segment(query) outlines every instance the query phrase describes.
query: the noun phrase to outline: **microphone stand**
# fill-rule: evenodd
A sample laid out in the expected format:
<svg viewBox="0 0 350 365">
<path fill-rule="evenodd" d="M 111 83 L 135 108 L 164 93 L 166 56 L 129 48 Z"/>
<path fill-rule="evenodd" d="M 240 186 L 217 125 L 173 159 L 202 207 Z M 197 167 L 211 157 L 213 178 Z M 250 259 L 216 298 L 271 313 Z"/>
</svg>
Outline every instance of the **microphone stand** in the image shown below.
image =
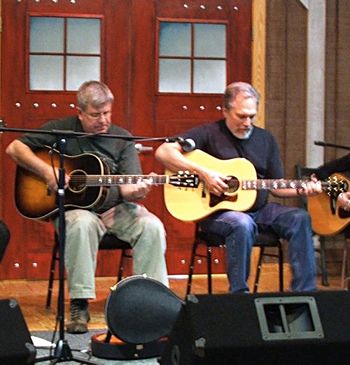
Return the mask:
<svg viewBox="0 0 350 365">
<path fill-rule="evenodd" d="M 64 265 L 65 243 L 66 233 L 65 210 L 64 201 L 65 203 L 65 169 L 64 162 L 65 150 L 67 141 L 64 137 L 60 137 L 57 144 L 59 155 L 59 164 L 58 187 L 57 193 L 58 211 L 58 235 L 59 257 L 59 285 L 57 311 L 57 319 L 59 323 L 59 337 L 52 355 L 36 359 L 35 363 L 46 361 L 50 360 L 52 364 L 68 361 L 73 361 L 83 364 L 97 365 L 96 364 L 84 359 L 76 358 L 72 355 L 72 351 L 65 337 L 65 329 L 64 325 L 65 321 L 65 316 L 64 273 L 65 269 Z"/>
<path fill-rule="evenodd" d="M 71 349 L 65 337 L 65 330 L 64 325 L 65 319 L 64 274 L 65 269 L 64 264 L 65 241 L 66 237 L 65 212 L 65 171 L 64 160 L 67 138 L 101 137 L 122 139 L 130 141 L 141 141 L 182 142 L 183 140 L 178 137 L 156 137 L 154 138 L 135 136 L 116 135 L 107 133 L 101 134 L 95 134 L 65 130 L 51 130 L 51 131 L 39 129 L 8 128 L 3 126 L 4 122 L 0 119 L 0 132 L 12 132 L 35 133 L 56 135 L 58 140 L 57 144 L 59 155 L 59 170 L 57 195 L 58 207 L 58 233 L 59 255 L 59 286 L 57 310 L 57 314 L 56 318 L 59 323 L 59 338 L 55 346 L 54 354 L 44 357 L 36 359 L 35 362 L 51 361 L 52 364 L 69 361 L 73 361 L 84 364 L 98 365 L 87 360 L 73 357 Z"/>
<path fill-rule="evenodd" d="M 318 146 L 327 147 L 331 147 L 343 149 L 348 150 L 350 150 L 350 146 L 340 145 L 332 143 L 325 142 L 321 141 L 314 141 L 314 144 Z"/>
</svg>

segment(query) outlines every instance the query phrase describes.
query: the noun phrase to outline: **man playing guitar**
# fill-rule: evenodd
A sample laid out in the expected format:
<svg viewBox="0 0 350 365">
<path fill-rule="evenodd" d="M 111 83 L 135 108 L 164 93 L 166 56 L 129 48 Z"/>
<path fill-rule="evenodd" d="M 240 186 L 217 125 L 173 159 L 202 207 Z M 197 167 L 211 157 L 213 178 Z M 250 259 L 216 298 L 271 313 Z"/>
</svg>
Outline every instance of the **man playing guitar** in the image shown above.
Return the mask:
<svg viewBox="0 0 350 365">
<path fill-rule="evenodd" d="M 83 333 L 87 331 L 87 324 L 90 318 L 87 300 L 95 298 L 95 282 L 94 278 L 97 254 L 100 240 L 107 230 L 122 240 L 130 243 L 133 248 L 134 274 L 144 274 L 168 286 L 167 268 L 164 255 L 166 248 L 165 230 L 161 221 L 143 206 L 137 203 L 149 193 L 150 187 L 146 180 L 140 180 L 136 183 L 111 186 L 106 192 L 107 196 L 104 200 L 98 199 L 98 204 L 81 209 L 77 208 L 66 210 L 65 214 L 66 226 L 65 261 L 71 305 L 71 317 L 67 327 L 68 333 Z M 87 153 L 96 155 L 108 166 L 112 174 L 141 174 L 141 168 L 134 143 L 127 139 L 103 138 L 98 134 L 110 133 L 127 137 L 131 134 L 121 127 L 112 124 L 112 108 L 114 97 L 107 85 L 97 81 L 87 81 L 79 89 L 77 95 L 77 116 L 47 122 L 41 129 L 46 130 L 64 130 L 91 133 L 91 138 L 69 138 L 64 152 L 71 157 Z M 56 196 L 58 167 L 50 165 L 50 158 L 42 159 L 35 153 L 46 146 L 53 147 L 56 143 L 56 135 L 39 134 L 28 134 L 12 142 L 7 148 L 7 152 L 18 165 L 36 174 L 47 185 L 47 196 Z M 71 177 L 66 173 L 65 181 L 68 188 Z M 57 227 L 57 218 L 52 220 Z M 104 194 L 100 194 L 103 199 Z"/>
</svg>

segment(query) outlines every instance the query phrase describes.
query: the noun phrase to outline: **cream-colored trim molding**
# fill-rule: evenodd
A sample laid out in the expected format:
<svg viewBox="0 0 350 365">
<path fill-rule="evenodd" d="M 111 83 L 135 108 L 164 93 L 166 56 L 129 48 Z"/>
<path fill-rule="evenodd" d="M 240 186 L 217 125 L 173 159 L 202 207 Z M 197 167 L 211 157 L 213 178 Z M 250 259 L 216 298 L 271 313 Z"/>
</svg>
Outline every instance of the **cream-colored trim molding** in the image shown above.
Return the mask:
<svg viewBox="0 0 350 365">
<path fill-rule="evenodd" d="M 309 0 L 299 0 L 306 9 L 309 9 Z"/>
<path fill-rule="evenodd" d="M 324 151 L 319 148 L 315 148 L 314 143 L 315 140 L 323 140 L 325 131 L 325 72 L 326 42 L 326 0 L 300 0 L 307 10 L 308 14 L 307 54 L 307 89 L 306 112 L 306 165 L 312 167 L 316 167 L 322 164 L 324 160 Z"/>
<path fill-rule="evenodd" d="M 257 89 L 261 96 L 259 108 L 258 125 L 264 128 L 265 124 L 265 93 L 266 47 L 266 0 L 253 0 L 252 9 L 252 31 L 253 35 L 252 46 L 252 83 Z"/>
</svg>

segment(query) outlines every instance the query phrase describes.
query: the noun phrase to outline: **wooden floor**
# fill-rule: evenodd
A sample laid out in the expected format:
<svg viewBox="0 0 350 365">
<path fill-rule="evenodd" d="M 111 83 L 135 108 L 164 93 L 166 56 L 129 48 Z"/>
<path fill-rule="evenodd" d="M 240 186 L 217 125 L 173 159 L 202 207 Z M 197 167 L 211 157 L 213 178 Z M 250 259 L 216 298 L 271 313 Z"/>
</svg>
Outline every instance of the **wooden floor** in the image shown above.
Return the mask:
<svg viewBox="0 0 350 365">
<path fill-rule="evenodd" d="M 0 287 L 1 299 L 13 298 L 17 300 L 23 313 L 27 324 L 30 331 L 50 330 L 54 329 L 56 320 L 57 292 L 57 281 L 55 284 L 55 288 L 53 296 L 52 308 L 48 310 L 45 308 L 47 288 L 47 281 L 9 280 L 0 281 Z M 97 296 L 96 300 L 90 302 L 91 321 L 89 329 L 102 329 L 106 328 L 106 324 L 104 316 L 104 306 L 110 292 L 110 288 L 115 284 L 115 279 L 111 277 L 107 278 L 96 278 Z M 259 292 L 273 291 L 277 291 L 277 279 L 275 269 L 273 266 L 271 269 L 264 270 L 260 283 Z M 182 299 L 185 297 L 187 278 L 171 278 L 170 283 L 171 290 Z M 228 287 L 227 280 L 225 275 L 214 275 L 214 294 L 227 293 Z M 200 294 L 205 294 L 207 289 L 206 284 L 206 277 L 202 275 L 196 275 L 193 284 L 193 293 Z M 340 281 L 339 277 L 330 277 L 330 286 L 326 287 L 319 285 L 319 290 L 340 290 Z M 66 318 L 68 318 L 69 304 L 67 293 L 65 296 Z M 289 279 L 289 273 L 286 269 L 285 278 L 287 283 Z"/>
</svg>

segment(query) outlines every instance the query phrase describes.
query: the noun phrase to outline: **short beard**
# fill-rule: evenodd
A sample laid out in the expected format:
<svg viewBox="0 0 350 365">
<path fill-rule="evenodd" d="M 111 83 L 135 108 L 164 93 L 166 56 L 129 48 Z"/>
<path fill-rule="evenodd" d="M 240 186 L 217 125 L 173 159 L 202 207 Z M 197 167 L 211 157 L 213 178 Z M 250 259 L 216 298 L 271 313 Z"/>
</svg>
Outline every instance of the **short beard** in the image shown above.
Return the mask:
<svg viewBox="0 0 350 365">
<path fill-rule="evenodd" d="M 235 133 L 232 134 L 237 138 L 241 140 L 245 140 L 249 139 L 253 131 L 253 126 L 250 128 L 249 129 L 246 133 L 245 131 L 245 133 L 242 137 L 242 135 L 238 135 Z"/>
</svg>

